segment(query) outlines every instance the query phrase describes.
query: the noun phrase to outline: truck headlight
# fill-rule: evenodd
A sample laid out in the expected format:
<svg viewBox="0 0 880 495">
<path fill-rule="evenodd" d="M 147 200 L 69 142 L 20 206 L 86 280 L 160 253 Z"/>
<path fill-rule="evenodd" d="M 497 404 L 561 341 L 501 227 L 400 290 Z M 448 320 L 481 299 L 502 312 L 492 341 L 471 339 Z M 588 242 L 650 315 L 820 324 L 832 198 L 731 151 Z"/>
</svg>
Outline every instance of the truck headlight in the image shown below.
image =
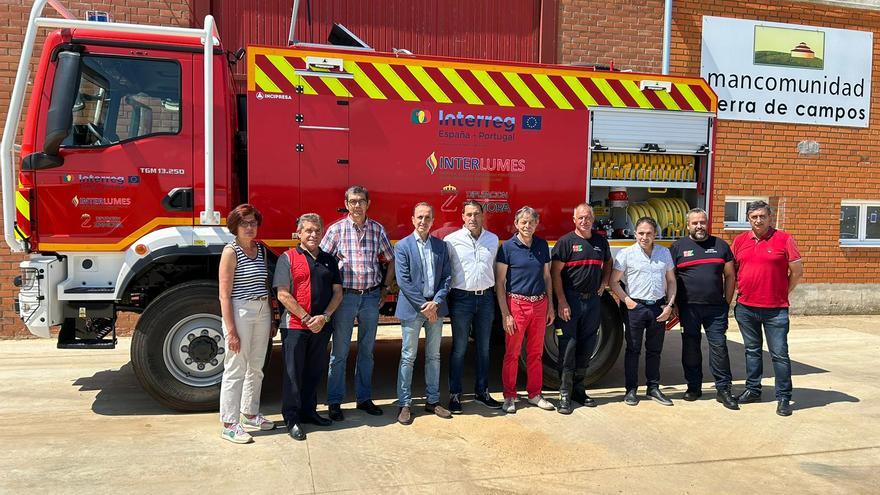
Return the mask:
<svg viewBox="0 0 880 495">
<path fill-rule="evenodd" d="M 34 284 L 37 279 L 38 269 L 29 267 L 27 268 L 21 268 L 21 289 L 28 289 L 32 288 Z"/>
</svg>

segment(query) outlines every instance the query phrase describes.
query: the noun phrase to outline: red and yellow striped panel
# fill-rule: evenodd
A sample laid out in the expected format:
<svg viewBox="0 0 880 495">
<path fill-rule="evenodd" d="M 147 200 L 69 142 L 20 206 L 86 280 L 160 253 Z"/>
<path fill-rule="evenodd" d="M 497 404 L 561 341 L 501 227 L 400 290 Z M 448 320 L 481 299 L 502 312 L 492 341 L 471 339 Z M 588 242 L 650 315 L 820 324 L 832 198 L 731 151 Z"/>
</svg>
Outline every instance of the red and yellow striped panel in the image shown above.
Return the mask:
<svg viewBox="0 0 880 495">
<path fill-rule="evenodd" d="M 509 65 L 456 62 L 454 67 L 446 60 L 301 50 L 250 47 L 248 54 L 248 91 L 294 94 L 297 85 L 302 85 L 304 94 L 333 95 L 339 97 L 364 97 L 419 102 L 456 103 L 570 110 L 591 107 L 607 107 L 706 112 L 716 112 L 718 98 L 702 79 L 628 73 L 598 72 L 574 68 L 529 67 Z M 300 78 L 295 71 L 306 69 L 306 56 L 343 58 L 345 71 L 354 77 L 345 78 L 309 76 Z M 640 90 L 640 80 L 663 81 L 671 83 L 671 91 Z"/>
</svg>

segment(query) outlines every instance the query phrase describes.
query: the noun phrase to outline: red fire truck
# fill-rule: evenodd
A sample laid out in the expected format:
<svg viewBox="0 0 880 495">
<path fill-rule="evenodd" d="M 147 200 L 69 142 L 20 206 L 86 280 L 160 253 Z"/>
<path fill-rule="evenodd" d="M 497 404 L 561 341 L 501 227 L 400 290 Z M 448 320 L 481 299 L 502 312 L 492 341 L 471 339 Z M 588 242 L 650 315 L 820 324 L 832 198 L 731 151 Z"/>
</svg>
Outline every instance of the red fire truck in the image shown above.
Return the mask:
<svg viewBox="0 0 880 495">
<path fill-rule="evenodd" d="M 210 16 L 201 30 L 75 20 L 54 0 L 63 18 L 42 17 L 45 0 L 37 0 L 33 8 L 2 141 L 2 183 L 5 240 L 13 250 L 30 254 L 20 267 L 18 313 L 33 334 L 45 337 L 57 326 L 59 348 L 113 348 L 119 312 L 139 313 L 131 347 L 133 368 L 145 389 L 161 403 L 181 411 L 216 408 L 224 351 L 216 283 L 219 254 L 231 237 L 222 225 L 229 210 L 243 201 L 256 205 L 265 215 L 260 234 L 276 255 L 296 243 L 292 235 L 298 215 L 313 210 L 329 222 L 343 215 L 343 190 L 352 183 L 366 186 L 372 194 L 371 216 L 383 224 L 394 241 L 411 233 L 411 207 L 420 200 L 435 204 L 438 237 L 461 227 L 460 204 L 470 198 L 485 204 L 487 227 L 504 239 L 513 233 L 513 211 L 528 204 L 542 214 L 538 234 L 551 242 L 572 228 L 572 207 L 586 200 L 595 206 L 598 230 L 617 248 L 630 244 L 633 220 L 647 214 L 659 221 L 665 243 L 684 233 L 684 212 L 696 205 L 710 210 L 715 96 L 703 79 L 571 67 L 458 59 L 373 51 L 340 27 L 342 45 L 295 44 L 285 48 L 253 46 L 234 54 L 223 50 Z M 623 326 L 615 301 L 605 295 L 603 326 L 590 371 L 591 381 L 605 374 L 620 353 Z M 32 84 L 27 85 L 29 63 L 37 29 L 50 27 Z M 545 360 L 548 378 L 555 381 L 556 341 L 554 329 L 547 330 Z M 247 63 L 247 94 L 236 95 L 229 66 Z M 27 88 L 30 98 L 19 151 L 14 144 Z"/>
</svg>

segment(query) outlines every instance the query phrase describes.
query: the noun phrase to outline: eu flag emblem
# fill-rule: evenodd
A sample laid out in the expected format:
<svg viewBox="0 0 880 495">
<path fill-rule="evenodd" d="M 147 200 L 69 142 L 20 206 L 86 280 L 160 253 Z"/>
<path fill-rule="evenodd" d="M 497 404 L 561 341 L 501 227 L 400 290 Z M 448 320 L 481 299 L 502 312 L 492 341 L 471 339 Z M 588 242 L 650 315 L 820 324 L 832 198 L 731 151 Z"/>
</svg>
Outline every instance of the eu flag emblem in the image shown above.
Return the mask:
<svg viewBox="0 0 880 495">
<path fill-rule="evenodd" d="M 523 115 L 522 120 L 522 128 L 526 130 L 541 130 L 542 126 L 542 116 L 534 115 Z"/>
</svg>

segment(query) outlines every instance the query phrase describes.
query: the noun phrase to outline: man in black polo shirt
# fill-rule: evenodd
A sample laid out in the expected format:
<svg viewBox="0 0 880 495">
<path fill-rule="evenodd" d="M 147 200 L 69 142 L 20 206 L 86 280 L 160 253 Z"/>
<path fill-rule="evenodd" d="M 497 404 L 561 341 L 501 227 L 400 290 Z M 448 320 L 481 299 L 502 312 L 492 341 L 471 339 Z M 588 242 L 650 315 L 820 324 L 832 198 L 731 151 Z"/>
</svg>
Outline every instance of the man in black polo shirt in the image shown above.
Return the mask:
<svg viewBox="0 0 880 495">
<path fill-rule="evenodd" d="M 735 270 L 732 252 L 728 244 L 723 240 L 707 234 L 708 218 L 706 211 L 696 208 L 689 211 L 687 217 L 688 236 L 677 240 L 670 249 L 675 264 L 678 288 L 678 312 L 682 327 L 682 363 L 688 388 L 684 396 L 685 401 L 694 401 L 702 395 L 701 389 L 702 379 L 701 326 L 705 331 L 710 349 L 710 366 L 717 390 L 716 399 L 728 409 L 737 410 L 739 406 L 730 391 L 732 377 L 726 341 L 726 331 L 728 327 L 728 313 L 735 289 Z"/>
<path fill-rule="evenodd" d="M 273 284 L 278 292 L 278 299 L 285 308 L 281 326 L 282 345 L 285 367 L 283 378 L 282 414 L 290 436 L 296 440 L 305 440 L 306 435 L 300 423 L 309 423 L 328 427 L 332 421 L 319 415 L 316 411 L 317 401 L 317 387 L 327 370 L 328 358 L 327 351 L 332 329 L 327 323 L 343 298 L 341 277 L 336 259 L 319 248 L 324 226 L 319 215 L 311 213 L 300 216 L 297 226 L 300 245 L 287 251 L 279 257 L 274 276 Z"/>
<path fill-rule="evenodd" d="M 590 358 L 595 346 L 601 320 L 600 297 L 608 284 L 612 268 L 610 248 L 604 236 L 592 233 L 594 214 L 591 205 L 583 203 L 575 208 L 573 218 L 576 229 L 558 240 L 552 252 L 551 276 L 557 301 L 557 311 L 561 327 L 558 332 L 559 350 L 560 400 L 558 411 L 562 414 L 572 414 L 572 399 L 589 407 L 594 407 L 597 403 L 586 394 L 584 382 Z"/>
</svg>

